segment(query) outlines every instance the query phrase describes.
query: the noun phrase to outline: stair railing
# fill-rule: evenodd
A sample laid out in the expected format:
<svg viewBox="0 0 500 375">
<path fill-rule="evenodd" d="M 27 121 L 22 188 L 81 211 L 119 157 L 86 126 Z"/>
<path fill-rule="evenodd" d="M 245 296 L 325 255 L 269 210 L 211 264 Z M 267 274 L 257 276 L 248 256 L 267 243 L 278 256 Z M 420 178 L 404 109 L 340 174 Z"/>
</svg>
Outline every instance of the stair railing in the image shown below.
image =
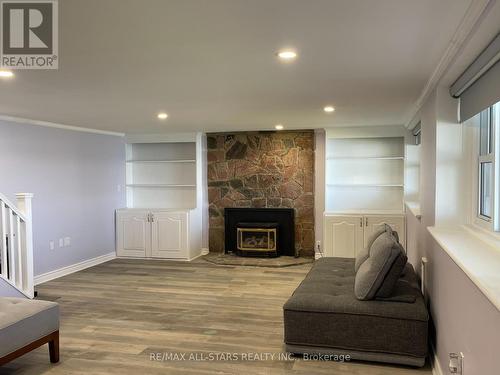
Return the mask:
<svg viewBox="0 0 500 375">
<path fill-rule="evenodd" d="M 21 193 L 16 194 L 17 202 L 17 207 L 13 204 L 4 196 L 0 193 L 0 277 L 7 281 L 11 285 L 29 298 L 34 298 L 33 244 L 32 223 L 32 202 L 33 194 L 29 193 Z"/>
</svg>

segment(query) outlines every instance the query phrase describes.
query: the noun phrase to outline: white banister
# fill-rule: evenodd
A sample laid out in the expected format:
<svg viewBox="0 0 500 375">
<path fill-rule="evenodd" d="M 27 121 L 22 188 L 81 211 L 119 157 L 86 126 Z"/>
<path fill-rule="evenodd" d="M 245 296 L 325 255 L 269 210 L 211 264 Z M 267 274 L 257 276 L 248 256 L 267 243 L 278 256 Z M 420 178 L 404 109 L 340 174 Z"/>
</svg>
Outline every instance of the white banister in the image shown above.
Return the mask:
<svg viewBox="0 0 500 375">
<path fill-rule="evenodd" d="M 17 289 L 30 298 L 34 297 L 33 243 L 32 224 L 32 202 L 33 194 L 29 193 L 16 194 L 17 202 L 17 207 L 12 204 L 7 198 L 0 194 L 0 261 L 1 271 L 0 276 Z"/>
<path fill-rule="evenodd" d="M 19 253 L 22 259 L 23 269 L 22 269 L 24 276 L 21 280 L 24 282 L 25 291 L 29 294 L 30 298 L 34 298 L 34 279 L 33 256 L 33 244 L 32 221 L 32 200 L 34 196 L 32 193 L 18 193 L 16 195 L 18 208 L 25 215 L 24 230 L 20 237 L 20 243 L 23 243 L 23 251 Z"/>
</svg>

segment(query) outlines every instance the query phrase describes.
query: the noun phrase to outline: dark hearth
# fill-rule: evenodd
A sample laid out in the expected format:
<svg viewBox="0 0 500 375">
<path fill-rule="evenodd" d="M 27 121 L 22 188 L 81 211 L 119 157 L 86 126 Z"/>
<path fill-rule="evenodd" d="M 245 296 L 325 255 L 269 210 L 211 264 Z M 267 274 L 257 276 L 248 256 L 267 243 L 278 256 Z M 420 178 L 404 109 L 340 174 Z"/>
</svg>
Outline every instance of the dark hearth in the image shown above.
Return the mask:
<svg viewBox="0 0 500 375">
<path fill-rule="evenodd" d="M 263 256 L 278 256 L 282 255 L 295 256 L 294 210 L 287 208 L 225 208 L 224 212 L 225 218 L 225 245 L 226 253 L 232 252 L 238 255 Z"/>
</svg>

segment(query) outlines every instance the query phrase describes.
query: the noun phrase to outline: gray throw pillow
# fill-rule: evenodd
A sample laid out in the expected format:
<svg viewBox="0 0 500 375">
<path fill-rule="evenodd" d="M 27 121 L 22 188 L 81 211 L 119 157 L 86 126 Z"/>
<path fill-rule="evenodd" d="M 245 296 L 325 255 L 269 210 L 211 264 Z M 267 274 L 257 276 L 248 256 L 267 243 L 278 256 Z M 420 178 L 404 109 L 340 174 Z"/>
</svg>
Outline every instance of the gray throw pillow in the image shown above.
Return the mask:
<svg viewBox="0 0 500 375">
<path fill-rule="evenodd" d="M 387 275 L 393 266 L 394 262 L 400 257 L 402 248 L 392 233 L 387 230 L 376 238 L 369 249 L 369 257 L 361 264 L 355 277 L 355 286 L 354 290 L 356 298 L 360 300 L 370 300 L 375 298 L 377 293 L 383 284 Z M 390 286 L 384 286 L 384 294 L 389 287 Z M 398 279 L 401 272 L 403 268 L 400 269 Z"/>
<path fill-rule="evenodd" d="M 385 224 L 380 227 L 369 236 L 366 246 L 357 254 L 355 262 L 355 272 L 357 273 L 360 267 L 368 258 L 370 249 L 374 241 L 382 234 L 386 232 L 392 233 L 396 233 L 396 239 L 397 237 L 397 233 L 392 231 L 392 229 L 389 225 Z"/>
<path fill-rule="evenodd" d="M 397 283 L 403 272 L 407 263 L 407 257 L 404 250 L 402 246 L 398 242 L 399 248 L 399 252 L 397 256 L 389 270 L 386 275 L 380 287 L 376 293 L 375 298 L 388 298 L 392 295 Z"/>
</svg>

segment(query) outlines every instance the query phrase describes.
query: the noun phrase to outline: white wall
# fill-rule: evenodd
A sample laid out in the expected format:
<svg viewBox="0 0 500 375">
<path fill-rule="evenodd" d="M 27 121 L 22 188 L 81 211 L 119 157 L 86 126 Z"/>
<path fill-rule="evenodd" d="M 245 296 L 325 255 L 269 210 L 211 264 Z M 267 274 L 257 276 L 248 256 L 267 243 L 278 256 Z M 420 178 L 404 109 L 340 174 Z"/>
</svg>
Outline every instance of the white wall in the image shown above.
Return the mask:
<svg viewBox="0 0 500 375">
<path fill-rule="evenodd" d="M 464 174 L 466 159 L 463 148 L 463 127 L 458 122 L 458 100 L 451 97 L 447 88 L 443 87 L 437 88 L 436 105 L 436 198 L 435 225 L 444 225 L 463 224 L 466 217 L 465 204 L 467 191 L 465 188 L 467 185 Z"/>
<path fill-rule="evenodd" d="M 314 182 L 315 228 L 315 253 L 319 252 L 317 247 L 318 241 L 321 245 L 321 251 L 323 251 L 323 246 L 322 242 L 323 236 L 323 216 L 325 209 L 325 157 L 326 135 L 324 130 L 320 129 L 315 130 L 315 139 Z"/>
<path fill-rule="evenodd" d="M 463 161 L 463 127 L 457 121 L 455 116 L 458 103 L 450 98 L 446 88 L 438 88 L 428 99 L 419 113 L 422 129 L 420 199 L 422 218 L 419 222 L 411 213 L 407 213 L 407 247 L 409 260 L 420 272 L 420 259 L 424 256 L 428 258 L 427 293 L 429 297 L 429 308 L 433 324 L 431 338 L 441 369 L 447 371 L 450 352 L 461 352 L 465 354 L 466 374 L 493 374 L 498 372 L 496 361 L 500 342 L 500 314 L 496 308 L 436 242 L 427 230 L 428 226 L 466 223 L 468 185 L 465 180 L 466 165 Z"/>
</svg>

